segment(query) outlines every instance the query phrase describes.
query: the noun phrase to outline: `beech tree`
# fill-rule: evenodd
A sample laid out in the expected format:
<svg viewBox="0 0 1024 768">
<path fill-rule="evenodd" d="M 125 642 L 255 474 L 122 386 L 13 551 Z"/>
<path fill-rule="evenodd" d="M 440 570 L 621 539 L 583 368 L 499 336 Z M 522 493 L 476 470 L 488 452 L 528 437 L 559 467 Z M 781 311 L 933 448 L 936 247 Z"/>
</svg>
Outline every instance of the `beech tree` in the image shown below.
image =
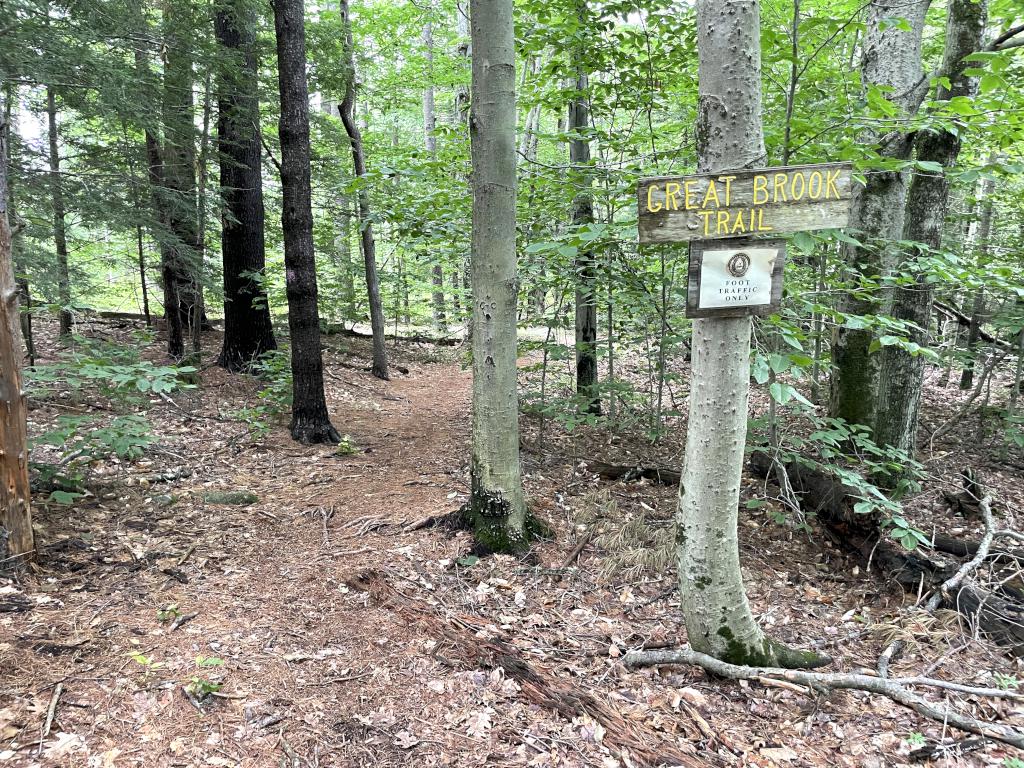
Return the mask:
<svg viewBox="0 0 1024 768">
<path fill-rule="evenodd" d="M 691 387 L 686 447 L 677 514 L 678 574 L 682 610 L 692 648 L 731 663 L 755 666 L 809 667 L 828 661 L 813 653 L 797 651 L 766 637 L 751 614 L 740 571 L 737 522 L 746 433 L 750 367 L 751 318 L 741 317 L 693 319 Z M 765 157 L 762 121 L 759 0 L 698 0 L 697 25 L 699 83 L 697 137 L 698 173 L 756 167 Z"/>
<path fill-rule="evenodd" d="M 273 5 L 275 24 L 280 102 L 279 134 L 281 146 L 282 219 L 293 385 L 292 417 L 290 427 L 292 437 L 302 443 L 338 443 L 341 438 L 329 419 L 323 383 L 323 365 L 318 308 L 318 291 L 312 225 L 308 88 L 306 75 L 304 0 L 275 0 Z"/>
<path fill-rule="evenodd" d="M 907 198 L 903 240 L 921 244 L 931 253 L 941 246 L 949 199 L 949 173 L 958 158 L 962 142 L 959 128 L 941 124 L 926 127 L 916 133 L 915 148 L 919 168 L 938 168 L 940 172 L 914 173 Z M 876 443 L 901 449 L 912 455 L 916 449 L 917 426 L 925 359 L 919 354 L 911 354 L 902 344 L 882 347 L 880 363 L 878 409 L 874 432 Z M 976 88 L 977 78 L 969 74 L 970 63 L 965 57 L 981 49 L 987 15 L 987 0 L 950 0 L 947 10 L 946 36 L 940 80 L 933 104 L 939 105 L 954 98 L 971 96 Z M 933 288 L 926 271 L 916 265 L 917 253 L 910 252 L 899 273 L 915 279 L 895 286 L 891 311 L 892 317 L 909 323 L 909 342 L 927 346 L 933 298 Z"/>
<path fill-rule="evenodd" d="M 34 546 L 30 504 L 31 500 L 28 470 L 27 410 L 22 381 L 22 338 L 19 317 L 19 289 L 14 276 L 11 245 L 11 231 L 8 218 L 8 108 L 0 109 L 0 556 L 5 566 L 14 558 L 31 558 Z M 0 92 L 4 91 L 4 78 L 0 75 Z"/>
<path fill-rule="evenodd" d="M 267 297 L 262 278 L 265 267 L 264 225 L 265 221 L 261 166 L 262 151 L 259 126 L 258 81 L 255 32 L 256 18 L 248 0 L 234 0 L 218 10 L 214 21 L 217 41 L 233 58 L 221 71 L 218 84 L 218 149 L 220 157 L 220 183 L 223 199 L 221 244 L 222 248 L 224 297 L 224 340 L 218 364 L 232 371 L 247 371 L 265 351 L 276 349 Z"/>
<path fill-rule="evenodd" d="M 841 293 L 836 308 L 845 314 L 864 315 L 880 310 L 876 285 L 886 267 L 893 267 L 896 258 L 893 245 L 902 235 L 908 173 L 901 165 L 912 153 L 913 139 L 909 132 L 898 130 L 883 132 L 868 129 L 862 136 L 863 143 L 873 148 L 881 159 L 899 167 L 876 170 L 868 175 L 864 186 L 856 185 L 849 226 L 861 244 L 844 244 L 841 258 L 849 267 L 849 279 L 855 284 L 863 279 L 869 284 Z M 889 102 L 897 117 L 913 116 L 922 95 L 921 87 L 925 80 L 921 60 L 922 36 L 930 0 L 872 0 L 868 6 L 861 67 L 863 87 Z M 852 423 L 871 426 L 874 422 L 878 356 L 870 353 L 875 334 L 870 328 L 838 325 L 833 338 L 830 414 Z"/>
<path fill-rule="evenodd" d="M 528 546 L 528 515 L 522 482 L 519 449 L 519 413 L 517 387 L 516 156 L 515 56 L 512 0 L 471 0 L 470 21 L 472 43 L 470 117 L 473 204 L 471 260 L 472 310 L 472 372 L 471 493 L 463 514 L 482 551 L 521 552 Z"/>
</svg>

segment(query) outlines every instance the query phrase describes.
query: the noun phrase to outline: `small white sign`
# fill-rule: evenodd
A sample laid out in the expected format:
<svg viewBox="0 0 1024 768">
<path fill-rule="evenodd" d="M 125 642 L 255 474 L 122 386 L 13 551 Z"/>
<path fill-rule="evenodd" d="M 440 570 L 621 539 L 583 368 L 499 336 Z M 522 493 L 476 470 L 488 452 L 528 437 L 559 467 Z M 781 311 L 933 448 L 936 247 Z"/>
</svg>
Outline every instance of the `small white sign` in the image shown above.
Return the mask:
<svg viewBox="0 0 1024 768">
<path fill-rule="evenodd" d="M 754 307 L 772 304 L 772 278 L 775 264 L 780 252 L 779 248 L 758 248 L 709 249 L 704 251 L 700 269 L 700 290 L 698 304 L 699 309 Z"/>
</svg>

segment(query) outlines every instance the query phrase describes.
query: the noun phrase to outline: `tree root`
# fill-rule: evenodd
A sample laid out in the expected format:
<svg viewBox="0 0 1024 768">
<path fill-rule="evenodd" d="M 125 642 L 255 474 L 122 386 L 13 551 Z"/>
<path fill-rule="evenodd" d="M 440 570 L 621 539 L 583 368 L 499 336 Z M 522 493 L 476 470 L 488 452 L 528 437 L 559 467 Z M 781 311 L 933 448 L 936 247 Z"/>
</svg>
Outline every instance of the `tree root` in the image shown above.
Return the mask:
<svg viewBox="0 0 1024 768">
<path fill-rule="evenodd" d="M 716 675 L 739 680 L 781 680 L 825 692 L 842 689 L 861 690 L 886 697 L 926 717 L 961 730 L 1024 749 L 1024 732 L 1011 727 L 985 722 L 953 709 L 932 703 L 909 690 L 909 686 L 927 686 L 953 690 L 978 696 L 1016 698 L 1023 695 L 997 689 L 977 688 L 924 678 L 888 679 L 855 673 L 826 673 L 767 667 L 746 667 L 727 663 L 688 648 L 674 651 L 640 651 L 628 653 L 624 660 L 628 667 L 640 667 L 670 664 L 698 666 Z"/>
</svg>

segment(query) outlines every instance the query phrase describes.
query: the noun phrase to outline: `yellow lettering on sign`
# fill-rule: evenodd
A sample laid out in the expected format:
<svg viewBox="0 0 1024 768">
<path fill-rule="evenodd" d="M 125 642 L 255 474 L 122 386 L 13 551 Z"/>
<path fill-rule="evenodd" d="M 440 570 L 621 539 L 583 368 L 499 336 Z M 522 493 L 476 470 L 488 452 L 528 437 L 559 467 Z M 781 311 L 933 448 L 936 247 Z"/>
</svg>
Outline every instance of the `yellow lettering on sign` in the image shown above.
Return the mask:
<svg viewBox="0 0 1024 768">
<path fill-rule="evenodd" d="M 781 202 L 787 202 L 786 191 L 787 174 L 783 173 L 775 173 L 773 180 L 773 202 L 779 202 L 781 192 Z"/>
<path fill-rule="evenodd" d="M 823 178 L 820 171 L 812 171 L 808 181 L 808 188 L 807 193 L 809 198 L 816 200 L 821 197 L 823 186 Z"/>
<path fill-rule="evenodd" d="M 725 182 L 725 206 L 727 207 L 731 205 L 731 182 L 736 179 L 736 176 L 719 176 L 719 181 Z"/>
<path fill-rule="evenodd" d="M 806 181 L 802 172 L 799 171 L 794 173 L 790 185 L 791 201 L 799 201 L 804 197 L 806 189 Z M 799 192 L 798 189 L 797 181 L 799 181 Z"/>
<path fill-rule="evenodd" d="M 703 208 L 707 208 L 710 200 L 713 198 L 714 202 L 716 208 L 721 207 L 721 205 L 714 180 L 709 180 L 708 186 L 701 206 Z"/>
<path fill-rule="evenodd" d="M 763 219 L 764 209 L 757 209 L 757 231 L 761 232 L 765 232 L 774 231 L 772 226 L 765 225 Z"/>
<path fill-rule="evenodd" d="M 841 169 L 836 169 L 834 170 L 828 170 L 826 176 L 826 186 L 825 199 L 829 199 L 829 198 L 833 192 L 836 199 L 840 199 L 840 194 L 835 182 L 837 181 L 841 173 Z"/>
<path fill-rule="evenodd" d="M 744 218 L 745 210 L 741 209 L 737 211 L 735 219 L 729 234 L 741 233 L 745 233 L 747 230 Z M 753 214 L 753 210 L 751 210 L 751 214 Z"/>
<path fill-rule="evenodd" d="M 652 185 L 648 187 L 647 198 L 647 211 L 653 213 L 660 212 L 664 206 L 660 201 L 657 202 L 655 208 L 655 202 L 653 198 L 653 194 L 657 189 L 657 185 Z"/>
<path fill-rule="evenodd" d="M 705 236 L 711 235 L 709 228 L 710 219 L 714 215 L 714 211 L 706 211 L 702 210 L 698 211 L 698 215 L 703 218 L 703 232 Z"/>
<path fill-rule="evenodd" d="M 675 182 L 670 182 L 666 184 L 665 195 L 665 209 L 675 211 L 679 209 L 677 197 L 681 188 L 679 184 Z"/>
<path fill-rule="evenodd" d="M 754 205 L 760 205 L 769 202 L 768 181 L 768 177 L 758 174 L 753 177 L 753 194 L 752 201 Z"/>
<path fill-rule="evenodd" d="M 697 207 L 694 197 L 695 191 L 694 187 L 696 183 L 694 180 L 688 180 L 684 182 L 685 192 L 685 207 L 688 211 Z"/>
<path fill-rule="evenodd" d="M 729 227 L 729 213 L 726 211 L 718 211 L 716 217 L 716 234 L 729 234 L 728 225 Z"/>
</svg>

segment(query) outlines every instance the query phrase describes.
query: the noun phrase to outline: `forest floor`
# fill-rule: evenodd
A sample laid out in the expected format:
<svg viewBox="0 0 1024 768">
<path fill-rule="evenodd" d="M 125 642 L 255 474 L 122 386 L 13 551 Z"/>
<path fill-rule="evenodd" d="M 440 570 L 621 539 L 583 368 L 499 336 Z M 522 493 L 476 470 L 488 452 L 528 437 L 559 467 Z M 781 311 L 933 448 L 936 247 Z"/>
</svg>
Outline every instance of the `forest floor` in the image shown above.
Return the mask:
<svg viewBox="0 0 1024 768">
<path fill-rule="evenodd" d="M 347 455 L 331 446 L 304 447 L 292 442 L 282 424 L 257 440 L 227 414 L 253 402 L 259 382 L 209 367 L 199 389 L 152 401 L 149 413 L 160 439 L 141 462 L 107 462 L 91 472 L 92 494 L 70 508 L 37 500 L 39 558 L 30 571 L 0 587 L 0 764 L 78 768 L 230 766 L 640 766 L 621 746 L 643 744 L 649 756 L 680 750 L 694 765 L 881 766 L 908 764 L 914 747 L 954 734 L 890 702 L 853 691 L 823 697 L 796 689 L 713 679 L 695 667 L 628 671 L 620 659 L 631 648 L 672 645 L 685 640 L 674 589 L 670 521 L 675 505 L 674 489 L 644 482 L 604 482 L 587 470 L 587 460 L 678 465 L 683 424 L 655 447 L 635 434 L 582 427 L 571 432 L 523 419 L 523 463 L 531 506 L 556 534 L 536 547 L 536 564 L 502 556 L 476 560 L 466 534 L 412 524 L 456 510 L 465 499 L 471 379 L 456 350 L 404 344 L 391 353 L 410 372 L 383 383 L 361 368 L 370 357 L 364 340 L 325 336 L 328 398 L 333 422 L 358 450 Z M 770 505 L 741 511 L 742 560 L 753 611 L 771 636 L 798 646 L 822 648 L 835 658 L 834 670 L 872 670 L 880 650 L 895 636 L 910 641 L 894 672 L 983 682 L 1020 676 L 1020 665 L 946 613 L 931 617 L 908 609 L 917 596 L 895 593 L 820 537 L 776 520 Z M 975 422 L 967 422 L 937 449 L 931 471 L 955 488 L 955 468 L 979 464 L 1009 526 L 1017 521 L 1024 487 L 1018 467 L 995 464 Z M 932 485 L 907 507 L 917 524 L 946 530 L 978 527 L 945 511 Z M 950 694 L 958 705 L 984 718 L 1024 724 L 1024 707 Z M 988 743 L 967 756 L 943 758 L 948 765 L 1000 765 L 1013 751 Z M 962 397 L 931 389 L 926 420 L 934 428 Z M 30 418 L 35 429 L 73 406 L 49 400 L 34 405 Z M 256 499 L 246 506 L 214 503 L 219 491 L 249 491 Z M 763 481 L 748 476 L 743 498 L 764 497 Z M 106 325 L 101 332 L 127 340 L 130 327 Z M 590 530 L 595 532 L 576 560 L 569 556 Z M 219 334 L 208 334 L 206 349 L 219 347 Z M 197 700 L 219 683 L 217 695 Z"/>
</svg>

